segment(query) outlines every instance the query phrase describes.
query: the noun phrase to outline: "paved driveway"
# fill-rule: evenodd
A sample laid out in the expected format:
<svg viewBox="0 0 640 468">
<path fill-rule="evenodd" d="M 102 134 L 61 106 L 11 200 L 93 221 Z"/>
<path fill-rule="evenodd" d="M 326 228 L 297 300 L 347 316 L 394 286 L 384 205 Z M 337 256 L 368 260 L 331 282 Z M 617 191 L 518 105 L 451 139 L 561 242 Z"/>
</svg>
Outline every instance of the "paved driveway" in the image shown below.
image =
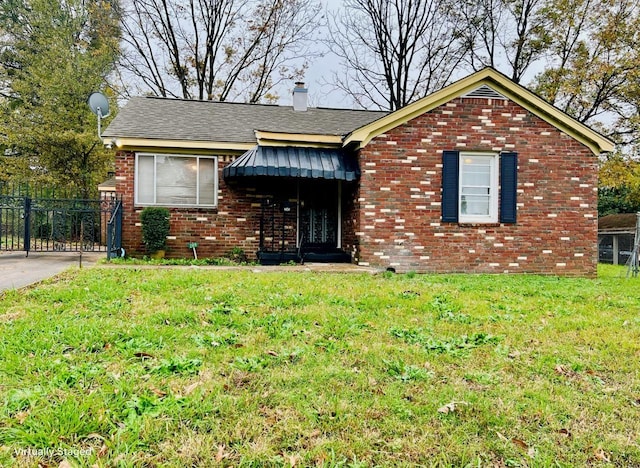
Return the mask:
<svg viewBox="0 0 640 468">
<path fill-rule="evenodd" d="M 0 291 L 19 288 L 44 280 L 61 272 L 68 268 L 79 265 L 79 252 L 59 253 L 44 253 L 30 252 L 27 258 L 24 252 L 12 252 L 10 253 L 0 253 Z M 91 252 L 82 254 L 82 267 L 92 265 L 107 255 L 102 252 Z"/>
</svg>

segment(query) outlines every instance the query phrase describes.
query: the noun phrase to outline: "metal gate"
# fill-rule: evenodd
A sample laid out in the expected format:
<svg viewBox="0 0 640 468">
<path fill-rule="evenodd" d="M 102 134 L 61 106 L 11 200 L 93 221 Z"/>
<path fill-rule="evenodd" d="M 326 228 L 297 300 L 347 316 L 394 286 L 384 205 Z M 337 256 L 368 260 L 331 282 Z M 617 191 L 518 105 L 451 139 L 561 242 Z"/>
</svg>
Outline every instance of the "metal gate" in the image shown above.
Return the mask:
<svg viewBox="0 0 640 468">
<path fill-rule="evenodd" d="M 260 263 L 265 264 L 278 264 L 293 261 L 300 261 L 300 252 L 297 246 L 297 206 L 295 202 L 279 200 L 274 200 L 270 198 L 262 200 L 260 224 L 260 241 L 258 255 Z"/>
<path fill-rule="evenodd" d="M 12 185 L 0 183 L 0 250 L 10 251 L 41 252 L 105 252 L 108 259 L 121 251 L 121 201 L 115 195 L 96 199 L 91 199 L 60 193 L 50 188 L 36 189 L 20 184 Z"/>
</svg>

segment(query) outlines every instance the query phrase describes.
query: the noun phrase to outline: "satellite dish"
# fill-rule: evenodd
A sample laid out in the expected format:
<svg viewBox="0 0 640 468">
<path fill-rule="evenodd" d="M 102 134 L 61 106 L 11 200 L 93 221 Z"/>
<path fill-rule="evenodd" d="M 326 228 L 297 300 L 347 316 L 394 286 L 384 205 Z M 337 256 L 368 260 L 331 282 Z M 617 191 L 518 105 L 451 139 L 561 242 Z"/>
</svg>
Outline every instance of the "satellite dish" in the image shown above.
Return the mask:
<svg viewBox="0 0 640 468">
<path fill-rule="evenodd" d="M 97 115 L 98 119 L 98 135 L 101 139 L 101 118 L 109 116 L 109 104 L 108 100 L 105 95 L 99 92 L 93 92 L 88 98 L 87 102 L 92 112 Z"/>
<path fill-rule="evenodd" d="M 99 92 L 93 92 L 89 97 L 87 102 L 92 112 L 99 117 L 107 117 L 109 114 L 109 104 L 108 100 L 105 95 Z"/>
</svg>

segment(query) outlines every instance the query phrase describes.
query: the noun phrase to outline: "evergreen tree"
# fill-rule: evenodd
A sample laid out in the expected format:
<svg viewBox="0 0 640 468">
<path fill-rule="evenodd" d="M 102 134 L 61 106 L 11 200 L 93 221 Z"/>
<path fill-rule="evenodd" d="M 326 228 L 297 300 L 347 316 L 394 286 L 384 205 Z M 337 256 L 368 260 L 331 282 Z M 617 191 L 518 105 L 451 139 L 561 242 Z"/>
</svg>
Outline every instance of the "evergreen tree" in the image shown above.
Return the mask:
<svg viewBox="0 0 640 468">
<path fill-rule="evenodd" d="M 3 177 L 44 177 L 61 184 L 89 191 L 104 177 L 112 162 L 112 153 L 104 150 L 96 132 L 96 116 L 90 112 L 86 100 L 90 93 L 97 90 L 109 91 L 106 83 L 118 54 L 119 32 L 117 10 L 111 2 L 99 0 L 9 0 L 0 3 L 0 29 L 2 36 L 0 47 L 0 141 L 4 156 L 3 167 L 10 169 Z"/>
</svg>

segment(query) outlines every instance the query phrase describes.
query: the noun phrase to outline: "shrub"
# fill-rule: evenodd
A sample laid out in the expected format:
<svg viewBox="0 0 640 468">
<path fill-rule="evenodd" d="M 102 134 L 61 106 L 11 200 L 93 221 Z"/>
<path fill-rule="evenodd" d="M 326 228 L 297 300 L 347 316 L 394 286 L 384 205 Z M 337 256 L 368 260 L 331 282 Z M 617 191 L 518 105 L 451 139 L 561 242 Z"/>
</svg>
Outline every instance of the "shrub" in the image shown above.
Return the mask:
<svg viewBox="0 0 640 468">
<path fill-rule="evenodd" d="M 146 248 L 150 252 L 156 252 L 165 248 L 166 244 L 166 239 L 169 233 L 170 227 L 169 221 L 170 215 L 168 208 L 158 207 L 146 207 L 141 211 L 142 238 Z"/>
</svg>

